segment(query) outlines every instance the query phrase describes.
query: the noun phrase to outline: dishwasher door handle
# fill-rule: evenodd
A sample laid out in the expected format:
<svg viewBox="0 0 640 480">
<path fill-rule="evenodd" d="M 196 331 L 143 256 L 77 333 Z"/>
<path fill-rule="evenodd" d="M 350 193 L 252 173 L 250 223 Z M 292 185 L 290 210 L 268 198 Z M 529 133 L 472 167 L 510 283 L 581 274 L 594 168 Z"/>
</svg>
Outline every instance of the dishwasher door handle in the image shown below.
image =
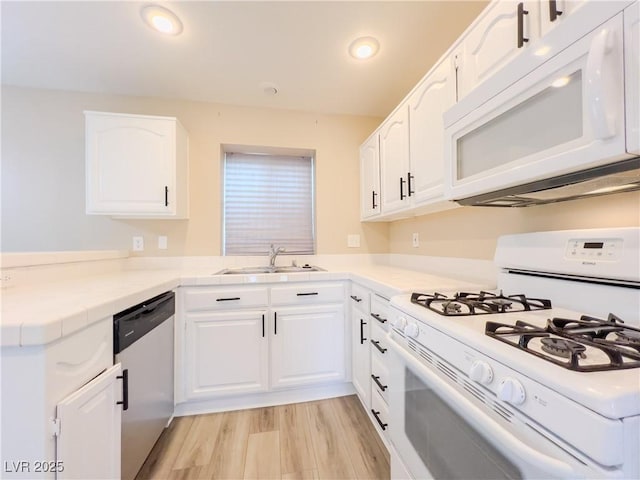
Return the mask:
<svg viewBox="0 0 640 480">
<path fill-rule="evenodd" d="M 122 401 L 115 402 L 119 405 L 123 405 L 123 411 L 129 410 L 128 409 L 129 404 L 128 399 L 129 395 L 128 394 L 129 389 L 128 388 L 128 369 L 124 369 L 121 376 L 117 376 L 118 379 L 122 379 L 123 383 L 122 393 L 123 397 Z"/>
</svg>

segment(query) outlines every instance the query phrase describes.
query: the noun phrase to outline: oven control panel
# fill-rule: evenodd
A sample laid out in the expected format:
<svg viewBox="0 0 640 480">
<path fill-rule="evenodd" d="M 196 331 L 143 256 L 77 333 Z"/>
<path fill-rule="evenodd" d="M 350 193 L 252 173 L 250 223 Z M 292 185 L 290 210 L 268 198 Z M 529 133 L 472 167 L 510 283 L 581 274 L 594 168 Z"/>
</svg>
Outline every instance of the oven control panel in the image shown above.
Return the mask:
<svg viewBox="0 0 640 480">
<path fill-rule="evenodd" d="M 570 239 L 567 243 L 565 254 L 565 258 L 583 261 L 615 261 L 619 260 L 623 246 L 623 240 L 619 238 L 602 238 L 598 239 L 594 238 L 586 239 Z"/>
</svg>

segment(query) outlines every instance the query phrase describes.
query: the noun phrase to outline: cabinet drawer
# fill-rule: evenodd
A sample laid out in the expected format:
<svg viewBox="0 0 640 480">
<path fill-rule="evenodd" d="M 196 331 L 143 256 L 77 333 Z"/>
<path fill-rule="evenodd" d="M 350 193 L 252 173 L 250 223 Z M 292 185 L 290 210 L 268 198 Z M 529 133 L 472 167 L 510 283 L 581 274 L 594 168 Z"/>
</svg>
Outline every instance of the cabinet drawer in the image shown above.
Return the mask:
<svg viewBox="0 0 640 480">
<path fill-rule="evenodd" d="M 271 303 L 273 306 L 280 305 L 299 305 L 325 303 L 340 303 L 344 302 L 344 291 L 343 284 L 300 284 L 292 286 L 282 287 L 273 287 L 271 290 Z"/>
<path fill-rule="evenodd" d="M 370 313 L 372 320 L 375 319 L 371 324 L 380 326 L 384 331 L 387 331 L 389 323 L 388 321 L 389 317 L 389 300 L 386 299 L 376 294 L 371 294 L 371 304 Z"/>
<path fill-rule="evenodd" d="M 377 390 L 385 401 L 388 402 L 389 382 L 390 378 L 388 369 L 381 359 L 376 355 L 372 355 L 371 360 L 371 368 L 372 390 Z"/>
<path fill-rule="evenodd" d="M 350 298 L 349 302 L 359 310 L 367 315 L 369 312 L 369 291 L 364 287 L 357 284 L 352 283 L 351 286 Z"/>
<path fill-rule="evenodd" d="M 389 412 L 388 407 L 384 400 L 381 397 L 378 392 L 374 389 L 372 392 L 372 402 L 370 412 L 373 415 L 375 424 L 383 433 L 383 435 L 388 436 L 389 428 L 388 419 L 389 421 Z"/>
<path fill-rule="evenodd" d="M 389 352 L 387 335 L 384 329 L 373 321 L 371 325 L 370 334 L 372 357 L 377 356 L 384 364 L 389 355 L 388 351 Z"/>
<path fill-rule="evenodd" d="M 189 289 L 185 291 L 184 298 L 184 310 L 189 311 L 216 310 L 243 307 L 255 307 L 268 305 L 268 289 L 263 287 L 261 288 L 250 288 L 234 287 L 232 288 L 205 288 Z"/>
</svg>

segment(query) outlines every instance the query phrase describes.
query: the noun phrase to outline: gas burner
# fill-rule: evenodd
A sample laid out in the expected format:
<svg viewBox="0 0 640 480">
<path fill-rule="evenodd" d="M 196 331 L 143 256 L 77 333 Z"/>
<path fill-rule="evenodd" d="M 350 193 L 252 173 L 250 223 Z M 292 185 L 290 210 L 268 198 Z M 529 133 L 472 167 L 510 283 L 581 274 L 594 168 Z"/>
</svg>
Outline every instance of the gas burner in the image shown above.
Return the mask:
<svg viewBox="0 0 640 480">
<path fill-rule="evenodd" d="M 549 319 L 546 327 L 540 328 L 519 320 L 513 325 L 491 322 L 485 324 L 485 334 L 519 349 L 571 370 L 585 372 L 625 369 L 640 367 L 640 329 L 624 326 L 622 320 L 610 314 L 607 321 L 584 316 L 577 320 L 557 318 Z M 585 363 L 584 360 L 592 356 L 589 352 L 594 353 L 595 363 Z M 609 339 L 610 335 L 616 335 L 615 339 Z M 563 361 L 558 358 L 568 359 Z"/>
<path fill-rule="evenodd" d="M 436 292 L 432 294 L 412 293 L 411 302 L 422 306 L 444 316 L 465 316 L 528 311 L 552 308 L 550 300 L 528 298 L 524 295 L 515 295 L 505 296 L 501 290 L 499 294 L 483 291 L 471 293 L 466 291 L 455 294 L 450 297 Z"/>
<path fill-rule="evenodd" d="M 586 348 L 585 346 L 567 339 L 546 337 L 541 339 L 542 350 L 552 355 L 564 358 L 571 358 L 572 354 L 576 354 L 581 358 L 586 358 L 585 352 Z"/>
</svg>

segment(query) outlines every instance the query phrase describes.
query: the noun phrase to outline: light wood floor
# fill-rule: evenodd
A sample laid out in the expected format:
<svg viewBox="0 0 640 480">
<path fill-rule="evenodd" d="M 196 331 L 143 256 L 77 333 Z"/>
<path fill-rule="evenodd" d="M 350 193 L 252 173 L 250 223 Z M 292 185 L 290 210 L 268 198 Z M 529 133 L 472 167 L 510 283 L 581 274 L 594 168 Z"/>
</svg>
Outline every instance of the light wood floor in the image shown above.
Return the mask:
<svg viewBox="0 0 640 480">
<path fill-rule="evenodd" d="M 332 399 L 264 408 L 175 418 L 159 439 L 135 480 L 166 479 L 373 479 L 390 479 L 389 456 L 356 395 Z"/>
</svg>

